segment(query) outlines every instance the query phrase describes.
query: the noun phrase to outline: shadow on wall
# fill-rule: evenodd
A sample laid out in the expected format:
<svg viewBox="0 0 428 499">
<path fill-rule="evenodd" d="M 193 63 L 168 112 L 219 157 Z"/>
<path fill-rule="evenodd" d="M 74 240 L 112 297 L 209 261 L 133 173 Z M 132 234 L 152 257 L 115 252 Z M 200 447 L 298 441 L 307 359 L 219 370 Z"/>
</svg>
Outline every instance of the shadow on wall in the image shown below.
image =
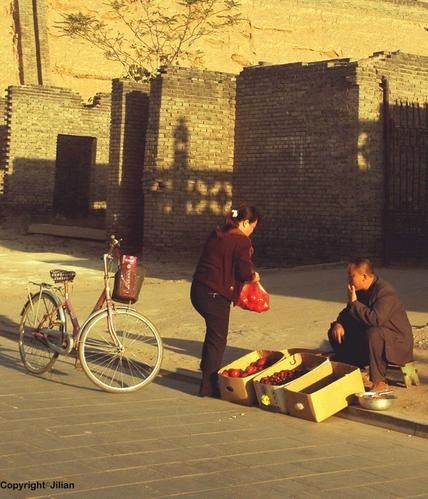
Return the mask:
<svg viewBox="0 0 428 499">
<path fill-rule="evenodd" d="M 111 177 L 115 179 L 109 185 L 109 205 L 111 201 L 109 217 L 112 221 L 112 225 L 109 229 L 123 240 L 123 250 L 129 254 L 140 255 L 143 233 L 144 199 L 142 185 L 144 164 L 149 96 L 141 91 L 131 91 L 125 95 L 125 102 L 122 116 L 123 122 L 123 146 L 114 148 L 111 140 L 110 153 L 110 159 L 113 165 L 121 165 L 117 172 L 110 172 Z M 111 136 L 120 143 L 121 137 L 116 137 L 117 131 L 117 124 L 112 119 L 111 128 Z"/>
<path fill-rule="evenodd" d="M 232 172 L 202 165 L 189 167 L 189 156 L 191 152 L 192 137 L 185 117 L 180 117 L 172 131 L 173 143 L 174 150 L 170 168 L 155 168 L 147 172 L 144 178 L 145 204 L 146 213 L 145 220 L 145 242 L 150 246 L 158 247 L 167 252 L 178 248 L 182 251 L 193 253 L 199 252 L 204 241 L 210 231 L 217 225 L 221 225 L 225 212 L 230 209 L 232 198 Z M 210 140 L 207 140 L 206 155 L 209 155 L 209 148 Z M 203 147 L 199 142 L 194 148 Z M 222 147 L 219 142 L 215 147 Z M 193 165 L 197 160 L 193 159 Z"/>
<path fill-rule="evenodd" d="M 46 217 L 53 218 L 57 217 L 63 223 L 80 223 L 87 226 L 92 223 L 97 227 L 104 227 L 104 222 L 106 199 L 107 164 L 95 164 L 84 177 L 86 184 L 82 189 L 82 178 L 75 174 L 73 170 L 74 164 L 69 162 L 68 166 L 67 181 L 58 182 L 58 163 L 54 161 L 28 158 L 18 158 L 13 162 L 12 173 L 5 176 L 6 189 L 5 204 L 5 212 L 19 207 L 20 211 L 30 213 L 31 221 L 46 222 Z M 75 210 L 76 205 L 85 210 Z"/>
<path fill-rule="evenodd" d="M 264 215 L 263 222 L 254 234 L 254 241 L 260 261 L 275 264 L 331 262 L 344 259 L 360 246 L 359 229 L 353 230 L 351 225 L 363 226 L 364 213 L 354 187 L 360 184 L 372 183 L 371 188 L 378 189 L 382 203 L 382 183 L 377 185 L 380 165 L 376 163 L 376 170 L 363 172 L 358 165 L 358 154 L 370 155 L 369 151 L 358 150 L 358 140 L 362 127 L 376 127 L 375 123 L 361 124 L 359 120 L 359 88 L 348 79 L 354 70 L 347 67 L 335 69 L 332 75 L 327 68 L 314 74 L 311 65 L 294 70 L 292 65 L 282 67 L 267 67 L 245 71 L 238 77 L 235 140 L 235 157 L 233 181 L 234 198 L 252 199 Z"/>
<path fill-rule="evenodd" d="M 3 146 L 5 138 L 6 138 L 7 126 L 5 125 L 0 125 L 0 151 L 4 150 L 3 149 Z"/>
<path fill-rule="evenodd" d="M 414 72 L 403 78 L 386 67 L 370 74 L 360 70 L 366 63 L 356 64 L 346 59 L 320 63 L 245 68 L 237 78 L 234 175 L 233 180 L 234 198 L 251 199 L 265 215 L 264 222 L 255 233 L 254 240 L 262 260 L 279 264 L 329 262 L 345 259 L 356 254 L 384 257 L 385 243 L 394 246 L 408 240 L 411 232 L 415 243 L 411 249 L 425 247 L 428 240 L 428 226 L 421 221 L 427 220 L 427 202 L 417 204 L 414 198 L 428 192 L 426 161 L 427 106 L 408 103 L 404 105 L 390 103 L 387 82 L 391 79 L 394 95 L 417 96 L 418 88 L 421 99 L 425 98 L 423 79 Z M 392 193 L 384 191 L 390 169 L 395 169 L 395 184 L 400 183 L 401 187 L 387 185 L 387 189 L 399 190 L 405 199 L 400 208 L 385 206 L 385 199 Z M 392 117 L 398 120 L 397 124 L 385 123 Z M 381 71 L 390 76 L 379 81 Z M 408 254 L 403 245 L 403 254 Z"/>
<path fill-rule="evenodd" d="M 181 117 L 174 131 L 174 154 L 173 169 L 178 173 L 176 181 L 176 189 L 178 193 L 185 193 L 184 197 L 179 197 L 176 209 L 173 212 L 179 216 L 197 215 L 201 216 L 208 215 L 208 216 L 217 215 L 223 216 L 231 200 L 231 173 L 219 170 L 201 169 L 197 170 L 189 169 L 188 161 L 190 136 L 185 117 Z"/>
<path fill-rule="evenodd" d="M 395 261 L 408 262 L 428 263 L 427 249 L 428 244 L 428 104 L 397 102 L 389 106 L 386 119 L 385 142 L 386 149 L 385 160 L 386 191 L 385 236 L 385 255 L 388 264 Z"/>
<path fill-rule="evenodd" d="M 221 223 L 224 212 L 231 207 L 232 196 L 232 181 L 236 203 L 243 201 L 257 204 L 265 217 L 254 235 L 256 262 L 265 265 L 286 265 L 340 261 L 362 254 L 381 261 L 387 243 L 390 255 L 415 256 L 425 245 L 420 241 L 428 241 L 427 209 L 428 176 L 425 171 L 426 153 L 422 135 L 427 131 L 421 125 L 424 119 L 423 113 L 406 129 L 403 122 L 413 122 L 403 117 L 401 106 L 390 106 L 389 115 L 397 117 L 386 136 L 383 121 L 383 108 L 378 109 L 380 121 L 358 121 L 355 101 L 342 99 L 343 119 L 337 119 L 340 109 L 330 117 L 328 125 L 320 130 L 317 122 L 298 124 L 300 141 L 286 134 L 270 115 L 272 125 L 262 151 L 258 151 L 259 161 L 255 162 L 254 156 L 260 143 L 251 146 L 237 134 L 236 165 L 233 174 L 215 169 L 189 168 L 190 133 L 185 118 L 181 117 L 173 130 L 174 156 L 171 169 L 161 169 L 144 179 L 150 216 L 145 218 L 150 233 L 156 236 L 155 246 L 173 250 L 177 241 L 196 251 L 200 248 L 209 230 Z M 163 234 L 155 225 L 156 221 L 164 228 Z M 413 241 L 406 251 L 404 241 Z M 385 198 L 389 203 L 385 212 Z"/>
</svg>

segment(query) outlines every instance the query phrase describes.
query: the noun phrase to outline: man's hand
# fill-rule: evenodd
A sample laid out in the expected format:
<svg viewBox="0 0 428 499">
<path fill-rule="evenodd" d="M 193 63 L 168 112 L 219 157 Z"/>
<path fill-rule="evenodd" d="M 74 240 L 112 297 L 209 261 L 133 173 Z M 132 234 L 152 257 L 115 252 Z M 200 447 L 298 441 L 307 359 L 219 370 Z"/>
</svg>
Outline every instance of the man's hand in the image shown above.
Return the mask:
<svg viewBox="0 0 428 499">
<path fill-rule="evenodd" d="M 335 340 L 338 344 L 342 344 L 342 340 L 345 334 L 345 331 L 343 327 L 340 323 L 335 323 L 335 324 L 332 328 L 332 335 Z"/>
<path fill-rule="evenodd" d="M 355 286 L 348 284 L 347 289 L 348 299 L 348 303 L 351 304 L 355 301 L 357 301 L 357 297 L 356 293 Z"/>
</svg>

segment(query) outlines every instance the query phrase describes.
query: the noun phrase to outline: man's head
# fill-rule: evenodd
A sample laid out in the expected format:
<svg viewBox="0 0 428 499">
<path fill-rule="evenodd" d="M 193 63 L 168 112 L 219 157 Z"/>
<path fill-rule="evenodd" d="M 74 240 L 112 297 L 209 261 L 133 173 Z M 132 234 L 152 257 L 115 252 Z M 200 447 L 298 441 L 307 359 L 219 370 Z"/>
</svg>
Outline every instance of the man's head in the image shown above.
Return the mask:
<svg viewBox="0 0 428 499">
<path fill-rule="evenodd" d="M 351 286 L 354 286 L 357 291 L 361 290 L 365 290 L 369 288 L 373 282 L 375 277 L 374 270 L 373 266 L 370 260 L 366 258 L 358 257 L 360 258 L 355 258 L 349 261 L 347 269 L 348 275 L 348 281 Z"/>
</svg>

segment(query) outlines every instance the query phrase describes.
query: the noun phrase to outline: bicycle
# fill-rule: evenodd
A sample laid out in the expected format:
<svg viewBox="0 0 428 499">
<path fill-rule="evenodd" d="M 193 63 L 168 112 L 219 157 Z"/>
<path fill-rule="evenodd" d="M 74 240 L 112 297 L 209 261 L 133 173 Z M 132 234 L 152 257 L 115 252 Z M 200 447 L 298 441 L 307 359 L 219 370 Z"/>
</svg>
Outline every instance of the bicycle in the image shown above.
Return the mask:
<svg viewBox="0 0 428 499">
<path fill-rule="evenodd" d="M 28 298 L 21 312 L 21 319 L 19 329 L 19 349 L 21 358 L 27 371 L 39 375 L 51 370 L 59 355 L 69 355 L 73 350 L 76 355 L 76 368 L 79 360 L 85 373 L 93 383 L 104 390 L 112 393 L 133 392 L 149 384 L 160 371 L 163 353 L 162 340 L 154 325 L 144 316 L 128 305 L 114 303 L 110 283 L 112 265 L 115 260 L 120 268 L 120 242 L 112 235 L 108 252 L 103 254 L 104 272 L 104 287 L 92 311 L 84 323 L 80 326 L 70 298 L 69 287 L 77 274 L 73 270 L 51 269 L 50 274 L 54 284 L 29 282 L 39 288 L 35 293 L 28 290 Z M 67 317 L 72 324 L 72 332 L 67 331 Z"/>
</svg>

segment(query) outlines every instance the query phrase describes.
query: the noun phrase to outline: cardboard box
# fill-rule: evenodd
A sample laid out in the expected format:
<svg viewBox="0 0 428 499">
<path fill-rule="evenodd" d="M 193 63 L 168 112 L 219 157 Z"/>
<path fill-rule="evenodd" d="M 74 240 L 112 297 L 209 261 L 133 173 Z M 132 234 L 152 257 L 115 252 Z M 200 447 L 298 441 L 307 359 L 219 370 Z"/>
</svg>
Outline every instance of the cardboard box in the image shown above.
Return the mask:
<svg viewBox="0 0 428 499">
<path fill-rule="evenodd" d="M 333 415 L 346 407 L 355 400 L 355 394 L 364 391 L 364 387 L 360 370 L 359 368 L 346 364 L 332 361 L 328 361 L 328 374 L 319 370 L 314 370 L 303 377 L 291 382 L 285 387 L 287 410 L 290 415 L 306 419 L 312 421 L 320 422 Z"/>
<path fill-rule="evenodd" d="M 256 350 L 245 355 L 225 366 L 218 371 L 218 381 L 221 399 L 245 405 L 256 405 L 257 400 L 252 380 L 256 376 L 265 371 L 260 371 L 252 375 L 241 378 L 226 377 L 221 375 L 224 370 L 233 368 L 238 369 L 246 369 L 251 363 L 256 361 L 262 357 L 268 357 L 269 361 L 276 363 L 288 355 L 286 351 Z"/>
<path fill-rule="evenodd" d="M 261 373 L 256 375 L 253 380 L 254 387 L 259 407 L 270 411 L 277 412 L 287 413 L 287 409 L 285 397 L 284 387 L 293 381 L 286 382 L 281 385 L 271 385 L 260 383 L 263 377 L 272 375 L 276 372 L 284 370 L 292 370 L 296 368 L 302 368 L 306 370 L 321 369 L 329 364 L 327 358 L 316 354 L 302 352 L 289 355 L 274 365 L 266 369 Z M 328 368 L 321 371 L 320 375 L 330 373 Z M 304 374 L 301 377 L 308 375 Z"/>
</svg>

